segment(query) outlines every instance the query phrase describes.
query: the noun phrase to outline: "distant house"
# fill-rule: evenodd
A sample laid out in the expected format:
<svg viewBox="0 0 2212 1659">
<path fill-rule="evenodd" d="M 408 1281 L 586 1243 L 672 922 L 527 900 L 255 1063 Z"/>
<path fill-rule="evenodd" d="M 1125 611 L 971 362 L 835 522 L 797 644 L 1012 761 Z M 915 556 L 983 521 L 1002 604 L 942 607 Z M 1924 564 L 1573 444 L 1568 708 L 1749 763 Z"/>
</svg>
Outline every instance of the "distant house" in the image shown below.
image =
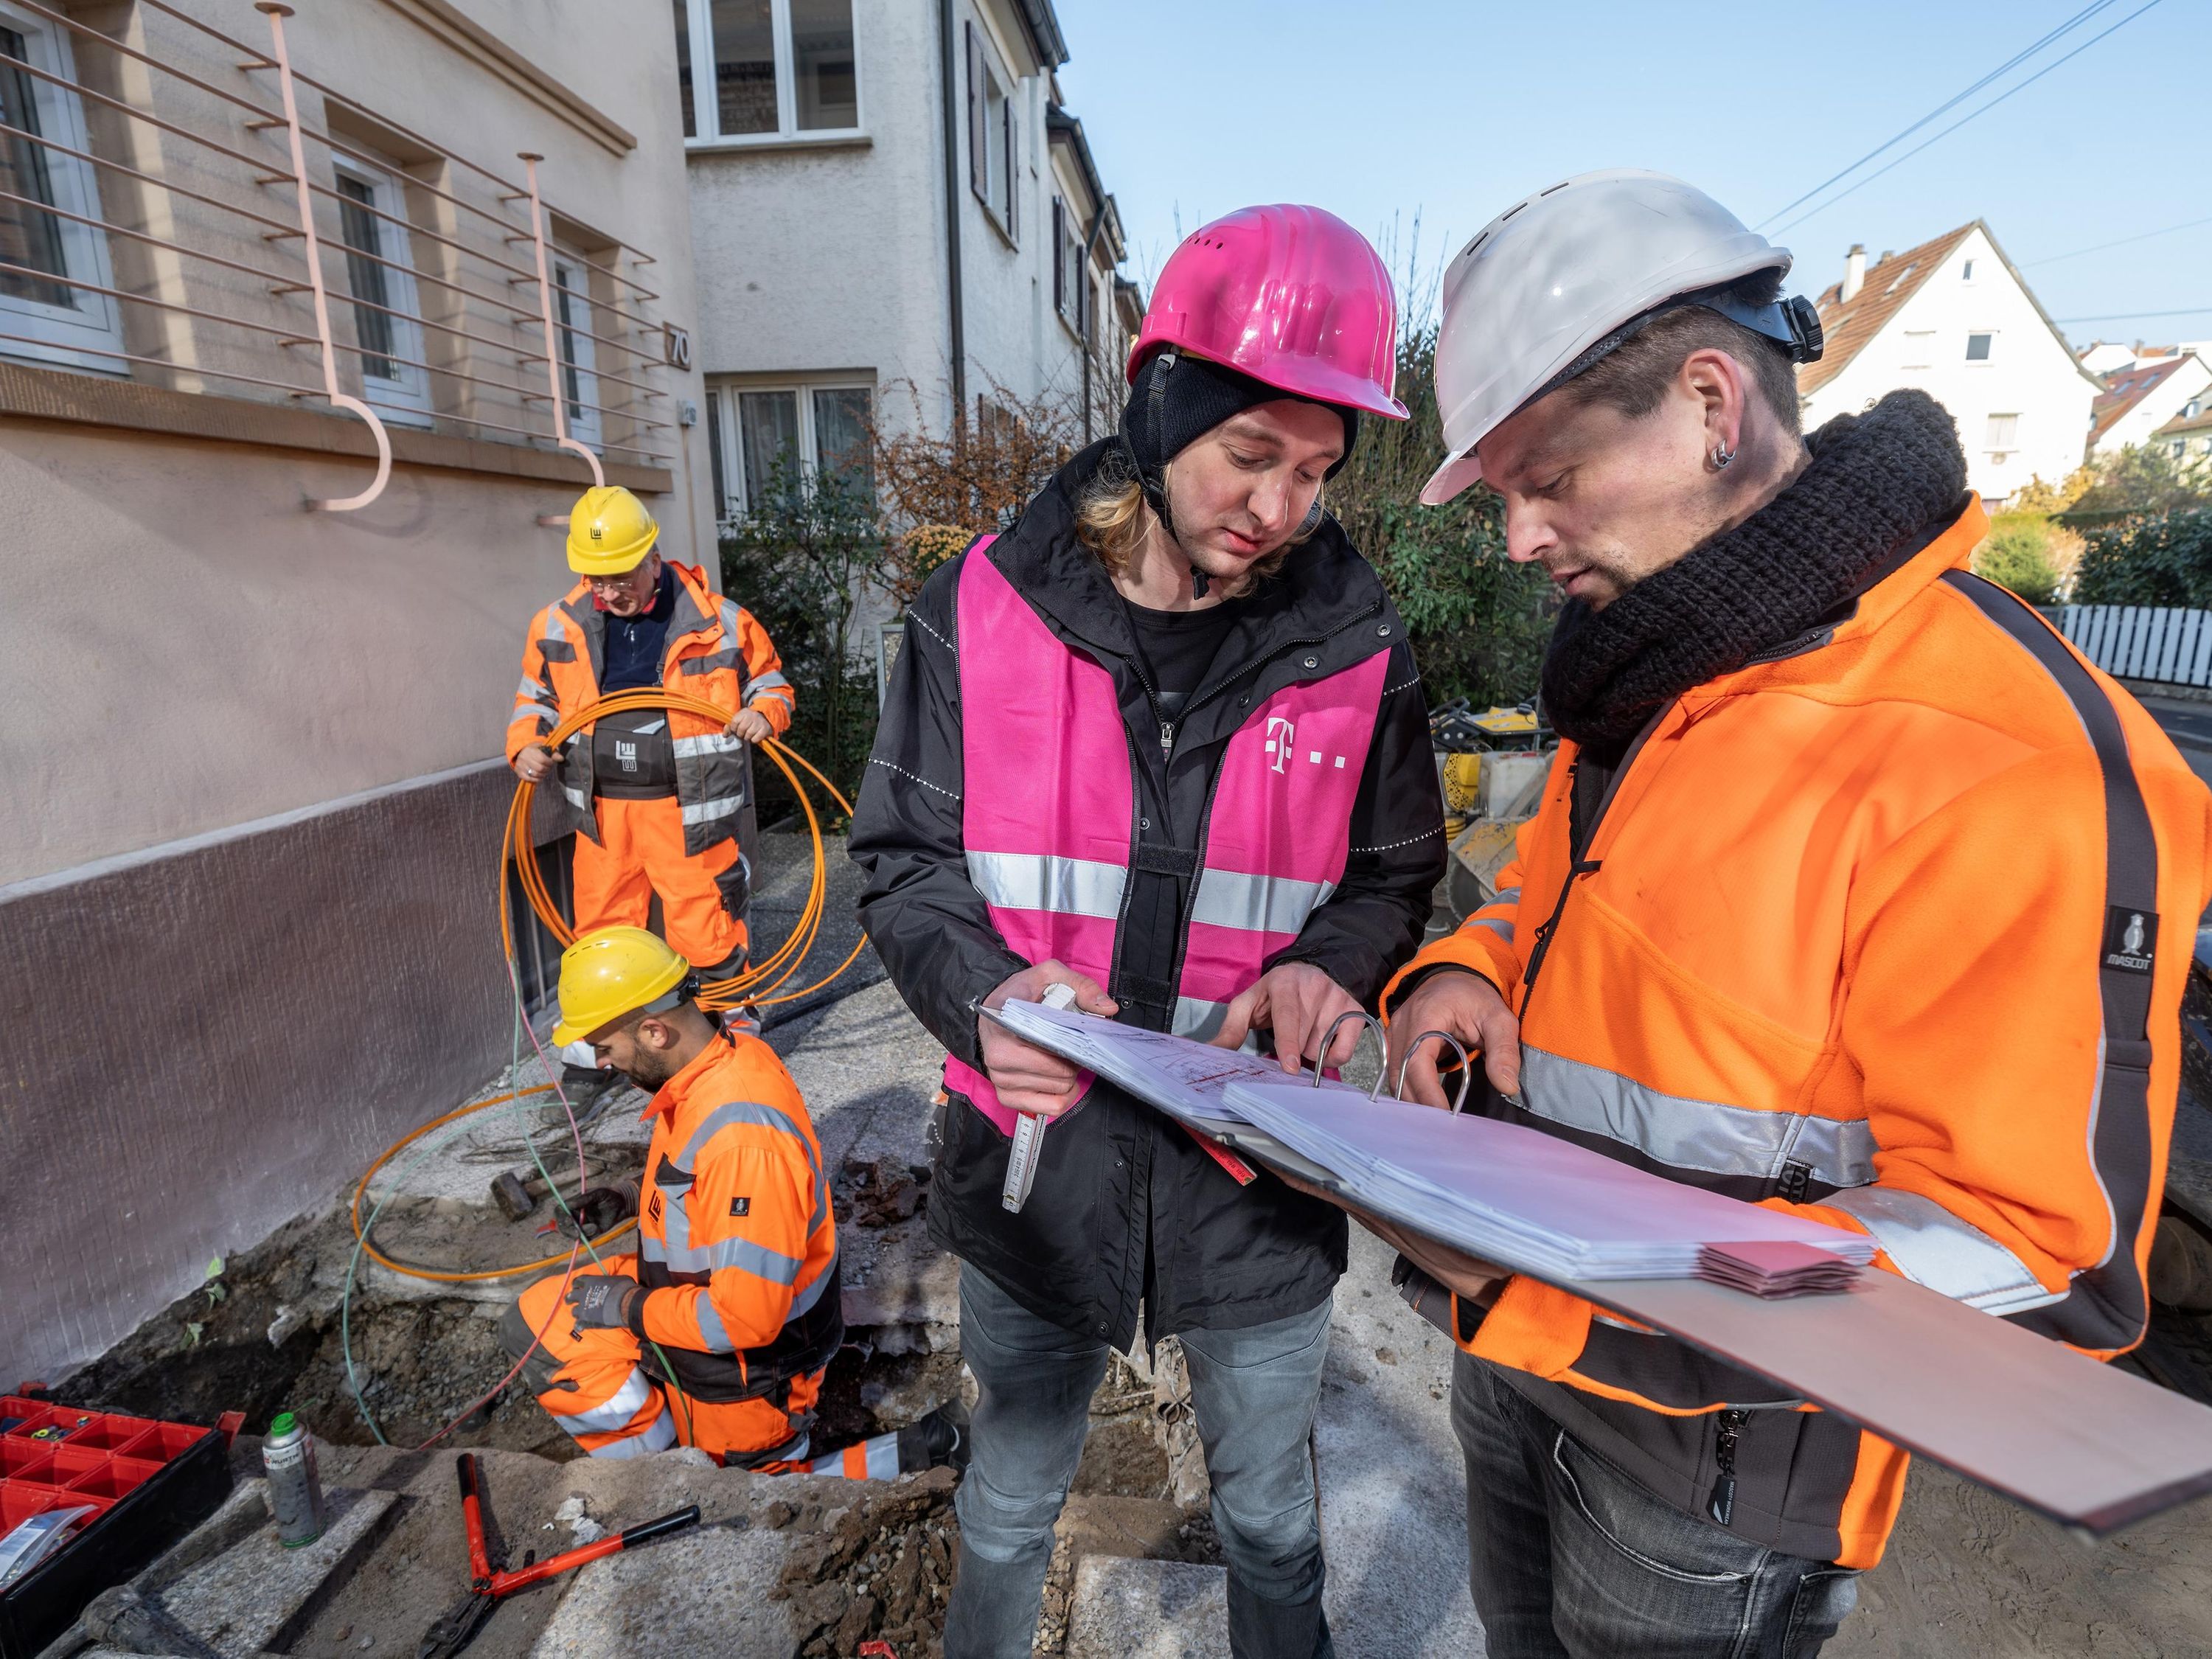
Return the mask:
<svg viewBox="0 0 2212 1659">
<path fill-rule="evenodd" d="M 1838 415 L 1863 410 L 1891 391 L 1911 386 L 1929 392 L 1953 414 L 1967 456 L 1970 485 L 1991 506 L 2000 505 L 2037 477 L 2056 482 L 2081 465 L 2093 402 L 2106 388 L 2083 367 L 1982 221 L 1977 220 L 1919 246 L 1868 264 L 1863 246 L 1852 246 L 1841 279 L 1816 301 L 1828 342 L 1823 359 L 1798 371 L 1807 429 Z"/>
<path fill-rule="evenodd" d="M 2138 361 L 2128 367 L 2105 374 L 2106 392 L 2094 401 L 2087 453 L 2091 455 L 2116 453 L 2120 449 L 2145 443 L 2169 422 L 2201 413 L 2212 385 L 2212 369 L 2193 351 L 2175 356 Z"/>
<path fill-rule="evenodd" d="M 706 376 L 705 428 L 719 517 L 743 515 L 787 454 L 805 469 L 865 469 L 870 431 L 990 429 L 1014 404 L 1043 401 L 1066 412 L 1073 434 L 1103 433 L 1118 415 L 1131 310 L 1122 296 L 1122 229 L 1079 123 L 1065 109 L 1054 74 L 1069 53 L 1051 0 L 675 0 L 676 80 L 665 89 L 682 107 L 699 285 L 697 360 Z"/>
<path fill-rule="evenodd" d="M 2181 412 L 2154 432 L 2148 441 L 2148 447 L 2165 447 L 2174 459 L 2212 467 L 2212 395 L 2201 394 L 2187 402 Z"/>
</svg>

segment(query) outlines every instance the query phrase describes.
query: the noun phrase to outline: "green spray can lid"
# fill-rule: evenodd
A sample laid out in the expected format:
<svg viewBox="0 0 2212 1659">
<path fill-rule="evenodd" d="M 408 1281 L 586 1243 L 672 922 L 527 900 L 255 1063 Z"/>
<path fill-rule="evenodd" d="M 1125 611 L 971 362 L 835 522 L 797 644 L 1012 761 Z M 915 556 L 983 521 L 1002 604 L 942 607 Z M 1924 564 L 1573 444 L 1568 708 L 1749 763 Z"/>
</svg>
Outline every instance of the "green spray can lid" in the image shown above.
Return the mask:
<svg viewBox="0 0 2212 1659">
<path fill-rule="evenodd" d="M 270 1437 L 280 1437 L 292 1432 L 297 1425 L 297 1420 L 295 1413 L 287 1411 L 273 1419 L 270 1426 Z"/>
</svg>

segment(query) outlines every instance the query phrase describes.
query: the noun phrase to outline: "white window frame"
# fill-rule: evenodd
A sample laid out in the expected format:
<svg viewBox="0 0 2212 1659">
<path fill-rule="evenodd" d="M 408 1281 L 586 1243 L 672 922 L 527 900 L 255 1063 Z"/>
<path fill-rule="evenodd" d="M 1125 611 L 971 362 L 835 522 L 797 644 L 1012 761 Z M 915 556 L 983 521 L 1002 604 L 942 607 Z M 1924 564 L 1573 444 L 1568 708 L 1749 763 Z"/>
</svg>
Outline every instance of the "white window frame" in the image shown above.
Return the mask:
<svg viewBox="0 0 2212 1659">
<path fill-rule="evenodd" d="M 866 396 L 872 414 L 877 390 L 872 382 L 845 377 L 764 381 L 720 380 L 708 382 L 706 392 L 712 408 L 714 434 L 718 438 L 725 497 L 715 504 L 717 523 L 728 524 L 743 519 L 749 511 L 739 400 L 741 394 L 781 394 L 793 396 L 797 408 L 796 439 L 802 472 L 811 477 L 818 470 L 820 445 L 814 410 L 814 393 L 827 392 L 860 392 Z"/>
<path fill-rule="evenodd" d="M 388 263 L 380 267 L 386 287 L 386 304 L 392 315 L 392 352 L 398 374 L 392 378 L 368 374 L 367 349 L 353 354 L 365 401 L 387 417 L 404 425 L 431 426 L 434 411 L 425 353 L 418 289 L 412 274 L 413 258 L 404 191 L 396 175 L 349 156 L 332 156 L 335 191 L 337 180 L 349 179 L 371 191 L 379 256 Z M 346 256 L 355 252 L 341 230 L 336 252 Z M 349 263 L 346 305 L 359 303 L 352 293 Z M 362 346 L 356 328 L 355 346 Z"/>
<path fill-rule="evenodd" d="M 111 295 L 78 288 L 79 304 L 72 308 L 0 294 L 0 332 L 34 337 L 34 341 L 0 340 L 0 356 L 58 363 L 111 374 L 127 374 L 127 365 L 112 354 L 125 348 L 118 305 Z M 68 33 L 0 0 L 0 24 L 23 36 L 27 63 L 73 84 L 76 76 Z M 90 164 L 40 144 L 55 208 L 93 220 L 102 218 L 95 171 Z M 41 136 L 88 154 L 90 148 L 81 100 L 69 88 L 28 76 Z M 106 235 L 91 226 L 58 216 L 65 275 L 79 282 L 115 288 Z"/>
<path fill-rule="evenodd" d="M 866 112 L 859 0 L 852 0 L 855 118 L 853 125 L 842 128 L 801 128 L 798 126 L 797 74 L 790 0 L 771 0 L 771 29 L 775 71 L 777 127 L 767 132 L 724 135 L 719 131 L 720 110 L 714 83 L 712 0 L 686 0 L 687 26 L 691 60 L 694 123 L 698 132 L 684 141 L 687 149 L 720 149 L 848 140 L 865 135 Z"/>
<path fill-rule="evenodd" d="M 1899 366 L 1904 370 L 1932 370 L 1935 363 L 1935 344 L 1937 330 L 1904 330 L 1902 336 L 1905 360 Z"/>
<path fill-rule="evenodd" d="M 592 304 L 587 269 L 580 258 L 555 252 L 550 261 L 556 349 L 562 359 L 555 367 L 561 379 L 568 434 L 593 450 L 604 450 L 603 425 L 596 362 Z M 571 402 L 567 380 L 572 370 L 577 381 Z"/>
</svg>

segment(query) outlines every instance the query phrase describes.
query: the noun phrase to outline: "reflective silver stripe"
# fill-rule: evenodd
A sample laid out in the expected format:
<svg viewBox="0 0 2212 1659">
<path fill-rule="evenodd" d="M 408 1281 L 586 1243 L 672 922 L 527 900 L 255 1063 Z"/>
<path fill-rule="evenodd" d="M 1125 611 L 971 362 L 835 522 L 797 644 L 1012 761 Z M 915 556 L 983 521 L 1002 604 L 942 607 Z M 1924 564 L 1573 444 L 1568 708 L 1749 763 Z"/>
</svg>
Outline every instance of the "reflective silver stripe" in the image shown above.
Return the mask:
<svg viewBox="0 0 2212 1659">
<path fill-rule="evenodd" d="M 899 1473 L 897 1436 L 895 1431 L 873 1437 L 865 1443 L 866 1478 L 875 1480 L 889 1481 L 896 1479 Z"/>
<path fill-rule="evenodd" d="M 562 787 L 563 794 L 573 807 L 582 812 L 589 812 L 591 805 L 591 798 L 587 793 L 569 786 L 564 782 Z"/>
<path fill-rule="evenodd" d="M 725 817 L 740 811 L 744 802 L 741 793 L 684 805 L 681 810 L 681 822 L 687 826 Z"/>
<path fill-rule="evenodd" d="M 746 689 L 748 695 L 757 691 L 790 688 L 791 683 L 781 672 L 770 671 L 748 680 Z"/>
<path fill-rule="evenodd" d="M 744 739 L 724 731 L 704 735 L 672 738 L 672 747 L 676 758 L 695 758 L 703 755 L 741 752 L 746 746 Z"/>
<path fill-rule="evenodd" d="M 1489 904 L 1518 903 L 1522 890 L 1518 887 L 1498 890 Z"/>
<path fill-rule="evenodd" d="M 1491 932 L 1510 944 L 1514 936 L 1514 923 L 1501 918 L 1476 916 L 1470 918 L 1466 925 L 1483 928 Z"/>
<path fill-rule="evenodd" d="M 1118 915 L 1127 873 L 1123 866 L 1100 861 L 1045 855 L 969 850 L 966 856 L 970 881 L 988 903 L 1007 909 L 1036 910 L 1112 920 Z"/>
<path fill-rule="evenodd" d="M 1917 1283 L 1984 1311 L 2002 1316 L 2063 1301 L 2067 1292 L 2048 1291 L 2017 1256 L 1987 1234 L 1924 1196 L 1895 1188 L 1866 1186 L 1820 1200 L 1859 1219 L 1903 1274 Z"/>
<path fill-rule="evenodd" d="M 562 609 L 558 604 L 548 607 L 540 615 L 541 629 L 539 636 L 542 640 L 567 641 L 568 636 L 561 623 Z"/>
<path fill-rule="evenodd" d="M 1529 1112 L 1575 1129 L 1607 1136 L 1673 1167 L 1722 1175 L 1777 1179 L 1789 1163 L 1803 1166 L 1814 1179 L 1833 1187 L 1861 1187 L 1874 1181 L 1876 1141 L 1868 1123 L 1749 1109 L 1665 1093 L 1610 1071 L 1554 1054 L 1523 1042 L 1521 1100 Z"/>
<path fill-rule="evenodd" d="M 599 1406 L 580 1413 L 568 1413 L 548 1410 L 563 1430 L 574 1436 L 586 1433 L 616 1431 L 627 1426 L 653 1395 L 652 1386 L 640 1368 L 635 1368 L 615 1395 Z"/>
<path fill-rule="evenodd" d="M 703 1350 L 709 1352 L 726 1353 L 735 1352 L 736 1346 L 706 1290 L 702 1288 L 694 1301 L 696 1316 L 701 1333 Z"/>
<path fill-rule="evenodd" d="M 540 702 L 552 695 L 544 684 L 532 677 L 524 676 L 520 681 L 516 695 L 518 703 Z"/>
<path fill-rule="evenodd" d="M 550 726 L 557 726 L 560 721 L 557 709 L 545 703 L 519 700 L 510 718 L 510 721 L 526 714 L 534 714 Z"/>
<path fill-rule="evenodd" d="M 592 1451 L 591 1456 L 613 1460 L 633 1459 L 654 1454 L 673 1446 L 677 1439 L 676 1425 L 669 1410 L 665 1407 L 660 1415 L 643 1433 L 611 1442 Z"/>
<path fill-rule="evenodd" d="M 776 1128 L 794 1138 L 811 1168 L 815 1164 L 808 1139 L 788 1113 L 761 1103 L 740 1101 L 725 1103 L 714 1109 L 692 1131 L 674 1161 L 679 1168 L 696 1169 L 694 1155 L 723 1128 L 736 1124 L 749 1124 Z"/>
<path fill-rule="evenodd" d="M 1177 997 L 1171 1028 L 1175 1035 L 1208 1042 L 1221 1028 L 1228 1004 L 1190 997 Z"/>
<path fill-rule="evenodd" d="M 659 1262 L 677 1273 L 710 1273 L 733 1267 L 782 1286 L 794 1284 L 804 1262 L 744 1238 L 727 1238 L 705 1246 L 679 1247 L 649 1239 L 641 1242 L 645 1260 Z"/>
<path fill-rule="evenodd" d="M 794 1318 L 804 1315 L 813 1308 L 833 1278 L 836 1258 L 834 1253 L 831 1261 L 811 1283 L 795 1295 L 787 1317 Z"/>
<path fill-rule="evenodd" d="M 1334 890 L 1334 884 L 1301 881 L 1288 878 L 1243 873 L 1209 867 L 1202 868 L 1191 916 L 1193 922 L 1255 932 L 1296 934 Z"/>
</svg>

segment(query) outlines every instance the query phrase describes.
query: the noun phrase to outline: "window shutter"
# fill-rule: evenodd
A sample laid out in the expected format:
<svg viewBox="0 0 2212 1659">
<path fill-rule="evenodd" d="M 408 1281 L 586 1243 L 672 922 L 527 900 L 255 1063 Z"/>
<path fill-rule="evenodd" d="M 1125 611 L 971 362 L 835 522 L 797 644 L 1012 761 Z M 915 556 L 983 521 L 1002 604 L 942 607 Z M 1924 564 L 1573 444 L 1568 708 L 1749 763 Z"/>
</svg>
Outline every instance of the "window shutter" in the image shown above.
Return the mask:
<svg viewBox="0 0 2212 1659">
<path fill-rule="evenodd" d="M 974 22 L 966 23 L 967 100 L 971 189 L 980 195 L 984 194 L 988 175 L 981 57 Z"/>
<path fill-rule="evenodd" d="M 1053 291 L 1055 307 L 1065 315 L 1068 310 L 1066 256 L 1066 210 L 1060 199 L 1055 195 L 1053 203 Z"/>
<path fill-rule="evenodd" d="M 1017 115 L 1019 82 L 1009 89 L 1002 107 L 1005 132 L 1005 149 L 1006 176 L 1006 198 L 1004 207 L 1006 228 L 1010 237 L 1018 235 L 1017 210 L 1019 161 L 1018 141 L 1020 127 Z"/>
</svg>

